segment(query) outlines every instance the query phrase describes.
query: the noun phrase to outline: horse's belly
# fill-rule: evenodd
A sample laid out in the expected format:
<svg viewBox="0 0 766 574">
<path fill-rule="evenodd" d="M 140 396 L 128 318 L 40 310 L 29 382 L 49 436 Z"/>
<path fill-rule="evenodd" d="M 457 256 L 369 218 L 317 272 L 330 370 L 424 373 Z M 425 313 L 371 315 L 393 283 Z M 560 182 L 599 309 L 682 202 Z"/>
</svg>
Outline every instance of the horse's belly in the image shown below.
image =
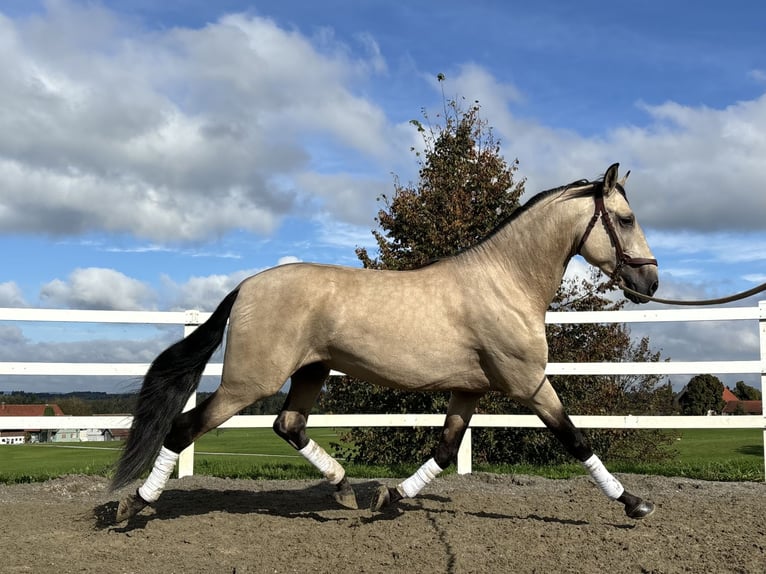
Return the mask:
<svg viewBox="0 0 766 574">
<path fill-rule="evenodd" d="M 331 363 L 331 367 L 344 373 L 371 383 L 393 388 L 418 391 L 459 390 L 478 392 L 485 392 L 489 390 L 489 383 L 478 362 L 478 357 L 472 357 L 469 353 L 461 354 L 451 354 L 440 352 L 410 352 L 395 352 L 388 355 L 359 357 L 360 356 L 335 356 Z"/>
</svg>

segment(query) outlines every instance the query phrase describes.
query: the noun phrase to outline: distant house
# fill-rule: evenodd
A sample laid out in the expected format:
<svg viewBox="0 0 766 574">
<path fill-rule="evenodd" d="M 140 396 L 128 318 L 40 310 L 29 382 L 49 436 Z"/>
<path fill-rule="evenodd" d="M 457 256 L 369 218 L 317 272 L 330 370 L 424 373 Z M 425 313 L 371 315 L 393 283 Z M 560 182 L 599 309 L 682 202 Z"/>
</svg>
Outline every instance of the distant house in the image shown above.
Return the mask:
<svg viewBox="0 0 766 574">
<path fill-rule="evenodd" d="M 0 444 L 22 444 L 26 442 L 98 442 L 118 440 L 125 440 L 129 433 L 129 429 L 102 429 L 90 428 L 86 429 L 72 428 L 62 428 L 60 429 L 14 429 L 0 430 Z M 1 403 L 0 408 L 0 416 L 21 416 L 25 417 L 48 416 L 66 416 L 57 404 L 33 404 L 29 405 L 9 404 Z M 62 425 L 67 423 L 62 421 Z"/>
<path fill-rule="evenodd" d="M 9 445 L 24 444 L 26 439 L 26 433 L 22 432 L 14 431 L 0 431 L 0 445 Z"/>
<path fill-rule="evenodd" d="M 84 442 L 102 442 L 115 440 L 113 433 L 110 429 L 84 429 L 80 431 L 80 440 Z"/>
<path fill-rule="evenodd" d="M 56 404 L 12 404 L 0 403 L 0 417 L 8 416 L 21 417 L 44 416 L 64 416 L 61 408 Z M 55 431 L 31 428 L 33 429 L 10 429 L 0 430 L 0 440 L 0 444 L 22 444 L 27 439 L 31 442 L 45 442 L 51 439 Z M 22 436 L 22 440 L 18 439 Z"/>
<path fill-rule="evenodd" d="M 723 399 L 726 403 L 722 411 L 722 414 L 727 415 L 762 415 L 762 400 L 740 400 L 731 390 L 724 386 L 723 395 Z"/>
</svg>

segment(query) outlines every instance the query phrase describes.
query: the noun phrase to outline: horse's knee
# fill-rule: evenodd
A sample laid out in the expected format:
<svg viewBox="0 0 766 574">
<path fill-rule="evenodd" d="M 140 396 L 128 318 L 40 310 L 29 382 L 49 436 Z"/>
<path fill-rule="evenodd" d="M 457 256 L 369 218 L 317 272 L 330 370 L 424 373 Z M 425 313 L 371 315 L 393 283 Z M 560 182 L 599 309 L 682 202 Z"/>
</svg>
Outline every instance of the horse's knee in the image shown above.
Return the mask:
<svg viewBox="0 0 766 574">
<path fill-rule="evenodd" d="M 302 414 L 296 412 L 286 411 L 282 411 L 273 424 L 273 429 L 275 433 L 295 448 L 299 450 L 305 447 L 308 443 L 308 438 L 305 433 L 306 419 Z"/>
</svg>

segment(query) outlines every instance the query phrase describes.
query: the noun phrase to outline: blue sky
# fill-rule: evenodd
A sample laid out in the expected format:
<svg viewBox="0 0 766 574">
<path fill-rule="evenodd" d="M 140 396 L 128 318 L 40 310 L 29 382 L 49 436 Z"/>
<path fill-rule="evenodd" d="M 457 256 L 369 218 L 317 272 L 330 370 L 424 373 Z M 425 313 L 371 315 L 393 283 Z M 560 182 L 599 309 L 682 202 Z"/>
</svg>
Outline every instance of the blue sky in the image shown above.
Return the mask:
<svg viewBox="0 0 766 574">
<path fill-rule="evenodd" d="M 378 195 L 393 191 L 393 173 L 406 182 L 417 177 L 417 164 L 409 148 L 420 141 L 408 120 L 439 111 L 443 95 L 481 101 L 483 117 L 494 127 L 508 161 L 518 157 L 529 195 L 576 179 L 598 177 L 613 161 L 632 171 L 627 193 L 661 266 L 660 296 L 686 298 L 720 296 L 766 281 L 766 39 L 766 7 L 760 2 L 517 2 L 276 2 L 123 0 L 102 2 L 7 0 L 0 5 L 0 239 L 0 306 L 102 309 L 210 309 L 245 276 L 283 262 L 300 260 L 358 265 L 353 248 L 371 244 Z M 0 360 L 81 360 L 148 361 L 175 335 L 159 329 L 97 331 L 92 327 L 0 324 Z M 754 326 L 725 325 L 652 327 L 652 344 L 674 359 L 755 358 L 758 344 Z M 61 389 L 59 383 L 0 378 L 0 391 L 22 387 Z M 71 381 L 60 384 L 81 388 L 86 382 Z M 448 77 L 441 87 L 435 79 L 439 72 Z"/>
</svg>

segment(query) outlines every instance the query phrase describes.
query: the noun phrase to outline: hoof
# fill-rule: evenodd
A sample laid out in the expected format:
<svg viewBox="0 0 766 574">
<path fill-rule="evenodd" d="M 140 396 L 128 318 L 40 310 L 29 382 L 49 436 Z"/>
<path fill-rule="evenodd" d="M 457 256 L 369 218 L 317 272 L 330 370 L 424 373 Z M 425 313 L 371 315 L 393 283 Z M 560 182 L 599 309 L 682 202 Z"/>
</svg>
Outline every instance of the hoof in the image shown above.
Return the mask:
<svg viewBox="0 0 766 574">
<path fill-rule="evenodd" d="M 403 498 L 402 494 L 397 489 L 380 486 L 377 490 L 370 506 L 371 511 L 376 512 L 381 510 L 386 507 L 396 503 Z"/>
<path fill-rule="evenodd" d="M 358 504 L 354 491 L 348 483 L 333 493 L 333 497 L 338 504 L 347 509 L 358 510 Z"/>
<path fill-rule="evenodd" d="M 626 506 L 625 508 L 625 512 L 628 517 L 634 519 L 641 519 L 650 516 L 654 512 L 655 508 L 654 504 L 649 501 L 640 500 L 635 506 L 630 507 Z"/>
<path fill-rule="evenodd" d="M 372 512 L 377 512 L 390 504 L 391 500 L 389 489 L 385 486 L 380 486 L 377 491 L 371 503 L 370 508 Z"/>
<path fill-rule="evenodd" d="M 121 500 L 118 506 L 115 518 L 115 523 L 119 523 L 129 519 L 135 515 L 150 504 L 143 500 L 137 492 L 127 496 Z"/>
</svg>

